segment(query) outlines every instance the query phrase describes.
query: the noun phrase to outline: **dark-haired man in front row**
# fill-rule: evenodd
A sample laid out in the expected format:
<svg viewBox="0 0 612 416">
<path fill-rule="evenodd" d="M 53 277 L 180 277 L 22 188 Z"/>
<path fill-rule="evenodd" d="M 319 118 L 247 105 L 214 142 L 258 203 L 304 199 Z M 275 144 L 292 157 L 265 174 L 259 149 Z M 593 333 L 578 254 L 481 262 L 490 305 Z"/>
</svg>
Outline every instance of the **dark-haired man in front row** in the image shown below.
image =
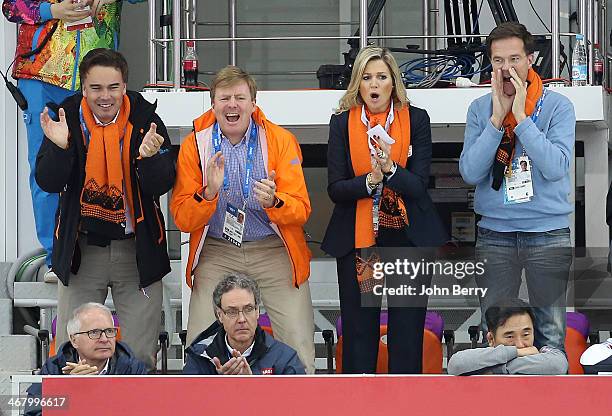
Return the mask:
<svg viewBox="0 0 612 416">
<path fill-rule="evenodd" d="M 175 173 L 174 161 L 169 137 L 161 120 L 155 112 L 156 106 L 148 102 L 137 92 L 127 91 L 128 64 L 122 55 L 109 49 L 93 49 L 83 59 L 79 67 L 83 94 L 75 94 L 61 103 L 57 121 L 52 120 L 47 109 L 39 116 L 45 136 L 37 157 L 36 180 L 44 191 L 60 194 L 55 226 L 52 265 L 58 277 L 58 298 L 57 345 L 67 341 L 66 324 L 75 308 L 85 302 L 104 303 L 110 286 L 122 331 L 123 340 L 133 349 L 136 357 L 154 368 L 161 313 L 162 291 L 161 280 L 170 270 L 163 218 L 158 199 L 173 186 Z"/>
<path fill-rule="evenodd" d="M 305 369 L 295 350 L 266 333 L 258 324 L 259 308 L 261 297 L 257 283 L 248 277 L 240 274 L 233 274 L 225 277 L 215 288 L 213 294 L 213 306 L 218 320 L 198 336 L 186 351 L 187 360 L 182 374 L 201 375 L 249 375 L 253 374 L 270 375 L 305 374 Z"/>
<path fill-rule="evenodd" d="M 565 354 L 558 349 L 545 345 L 538 350 L 534 345 L 534 316 L 531 306 L 519 299 L 501 300 L 497 306 L 490 307 L 485 313 L 488 329 L 487 336 L 489 347 L 464 350 L 454 353 L 448 363 L 448 373 L 452 375 L 502 374 L 551 375 L 567 374 L 568 364 Z"/>
</svg>

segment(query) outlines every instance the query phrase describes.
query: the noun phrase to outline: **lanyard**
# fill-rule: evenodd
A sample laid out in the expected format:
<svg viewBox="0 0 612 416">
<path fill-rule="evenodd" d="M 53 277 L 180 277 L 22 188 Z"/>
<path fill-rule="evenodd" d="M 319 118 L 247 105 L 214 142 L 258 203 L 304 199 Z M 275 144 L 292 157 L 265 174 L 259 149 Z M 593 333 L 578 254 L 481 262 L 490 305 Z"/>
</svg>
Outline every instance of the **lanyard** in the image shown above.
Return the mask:
<svg viewBox="0 0 612 416">
<path fill-rule="evenodd" d="M 531 116 L 532 121 L 535 123 L 539 117 L 543 105 L 543 101 L 546 94 L 546 88 L 544 88 L 541 96 L 537 102 L 536 107 L 534 111 Z"/>
<path fill-rule="evenodd" d="M 82 107 L 80 105 L 79 110 L 79 117 L 82 130 L 83 133 L 85 149 L 88 149 L 88 147 L 90 140 L 90 135 L 91 135 L 89 130 L 84 119 Z M 120 139 L 120 146 L 121 152 L 123 149 L 123 135 L 125 135 L 125 130 L 124 128 L 123 134 Z M 105 127 L 105 124 L 104 126 L 101 127 Z"/>
<path fill-rule="evenodd" d="M 375 238 L 377 237 L 379 228 L 379 214 L 380 208 L 379 206 L 382 195 L 382 186 L 378 185 L 375 190 L 373 197 L 373 206 L 372 210 L 373 222 L 373 229 Z"/>
<path fill-rule="evenodd" d="M 546 88 L 544 88 L 541 96 L 538 100 L 536 104 L 536 107 L 530 118 L 531 118 L 533 122 L 535 124 L 538 119 L 542 109 L 543 105 L 543 101 L 546 94 Z M 523 146 L 522 151 L 522 156 L 527 156 L 527 154 L 525 149 Z"/>
<path fill-rule="evenodd" d="M 84 120 L 83 112 L 82 107 L 79 107 L 79 116 L 81 127 L 83 132 L 83 136 L 85 140 L 85 148 L 87 149 L 89 144 L 90 138 L 90 133 Z"/>
<path fill-rule="evenodd" d="M 242 184 L 242 191 L 245 204 L 250 192 L 251 178 L 254 164 L 255 152 L 257 147 L 258 131 L 256 123 L 251 118 L 250 133 L 247 145 L 247 154 L 246 163 L 245 178 Z M 221 136 L 219 133 L 219 128 L 218 123 L 215 123 L 212 134 L 212 138 L 215 154 L 221 151 Z M 225 169 L 223 187 L 224 191 L 227 192 L 229 188 L 229 179 L 227 169 Z"/>
</svg>

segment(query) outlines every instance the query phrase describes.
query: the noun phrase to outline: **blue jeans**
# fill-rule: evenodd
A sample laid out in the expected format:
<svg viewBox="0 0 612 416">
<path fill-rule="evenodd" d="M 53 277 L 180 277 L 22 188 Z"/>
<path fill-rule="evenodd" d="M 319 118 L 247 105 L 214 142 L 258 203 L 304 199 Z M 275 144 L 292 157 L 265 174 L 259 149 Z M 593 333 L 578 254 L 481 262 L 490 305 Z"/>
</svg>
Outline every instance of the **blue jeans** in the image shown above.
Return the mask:
<svg viewBox="0 0 612 416">
<path fill-rule="evenodd" d="M 486 333 L 487 327 L 484 312 L 499 299 L 518 297 L 523 268 L 525 273 L 530 303 L 533 308 L 535 317 L 535 346 L 539 348 L 546 345 L 565 351 L 564 346 L 566 327 L 566 292 L 573 255 L 571 245 L 569 228 L 560 229 L 543 232 L 497 232 L 479 227 L 476 248 L 476 256 L 479 261 L 485 261 L 485 273 L 476 279 L 479 287 L 488 289 L 485 297 L 481 297 L 480 301 L 482 316 L 482 328 Z"/>
<path fill-rule="evenodd" d="M 60 103 L 75 92 L 41 81 L 28 79 L 19 79 L 18 86 L 28 102 L 28 109 L 22 114 L 27 132 L 28 146 L 28 160 L 30 168 L 29 180 L 37 237 L 41 245 L 47 251 L 46 264 L 51 267 L 52 252 L 56 210 L 58 206 L 58 194 L 51 194 L 44 191 L 37 184 L 35 178 L 35 170 L 36 158 L 43 139 L 43 134 L 40 122 L 40 115 L 48 102 Z M 50 109 L 50 115 L 54 114 Z"/>
</svg>

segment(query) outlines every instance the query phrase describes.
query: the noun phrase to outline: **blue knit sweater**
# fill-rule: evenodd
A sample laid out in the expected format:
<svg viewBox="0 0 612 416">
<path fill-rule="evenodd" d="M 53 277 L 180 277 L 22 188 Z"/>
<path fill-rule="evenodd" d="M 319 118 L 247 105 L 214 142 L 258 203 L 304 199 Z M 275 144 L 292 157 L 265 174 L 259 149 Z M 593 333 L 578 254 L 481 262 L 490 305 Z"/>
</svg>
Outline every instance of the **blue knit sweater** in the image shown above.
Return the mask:
<svg viewBox="0 0 612 416">
<path fill-rule="evenodd" d="M 524 148 L 531 162 L 534 195 L 529 202 L 509 205 L 504 204 L 503 186 L 496 192 L 492 187 L 492 168 L 497 149 L 504 133 L 494 127 L 490 120 L 492 113 L 491 93 L 477 99 L 469 107 L 463 148 L 460 159 L 460 171 L 463 178 L 467 183 L 476 185 L 475 200 L 475 212 L 483 216 L 478 226 L 500 232 L 522 231 L 527 232 L 540 232 L 569 227 L 568 215 L 574 210 L 569 200 L 570 190 L 570 169 L 575 137 L 575 115 L 572 103 L 564 95 L 548 90 L 544 98 L 540 115 L 535 124 L 529 116 L 515 127 L 516 141 L 515 157 L 521 156 Z"/>
</svg>

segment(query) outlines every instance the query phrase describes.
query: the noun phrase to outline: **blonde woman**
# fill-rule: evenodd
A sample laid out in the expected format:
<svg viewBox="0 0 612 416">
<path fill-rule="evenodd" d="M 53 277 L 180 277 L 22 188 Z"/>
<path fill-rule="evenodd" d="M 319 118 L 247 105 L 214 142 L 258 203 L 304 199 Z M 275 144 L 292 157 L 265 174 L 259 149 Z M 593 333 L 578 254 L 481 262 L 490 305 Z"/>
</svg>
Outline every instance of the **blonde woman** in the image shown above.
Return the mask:
<svg viewBox="0 0 612 416">
<path fill-rule="evenodd" d="M 371 247 L 438 247 L 446 241 L 447 237 L 427 191 L 432 149 L 429 117 L 425 111 L 409 104 L 396 61 L 387 49 L 371 46 L 361 49 L 356 59 L 348 89 L 340 101 L 338 112 L 331 117 L 328 147 L 328 193 L 335 206 L 322 246 L 323 250 L 336 258 L 338 275 L 343 335 L 343 373 L 374 373 L 376 369 L 379 334 L 380 299 L 376 307 L 363 307 L 361 294 L 369 291 L 362 274 L 368 259 L 363 260 L 361 250 Z M 389 307 L 388 325 L 389 373 L 420 373 L 422 369 L 422 344 L 426 302 L 418 307 Z M 389 145 L 381 135 L 368 138 L 367 131 L 378 123 L 395 142 Z"/>
</svg>

